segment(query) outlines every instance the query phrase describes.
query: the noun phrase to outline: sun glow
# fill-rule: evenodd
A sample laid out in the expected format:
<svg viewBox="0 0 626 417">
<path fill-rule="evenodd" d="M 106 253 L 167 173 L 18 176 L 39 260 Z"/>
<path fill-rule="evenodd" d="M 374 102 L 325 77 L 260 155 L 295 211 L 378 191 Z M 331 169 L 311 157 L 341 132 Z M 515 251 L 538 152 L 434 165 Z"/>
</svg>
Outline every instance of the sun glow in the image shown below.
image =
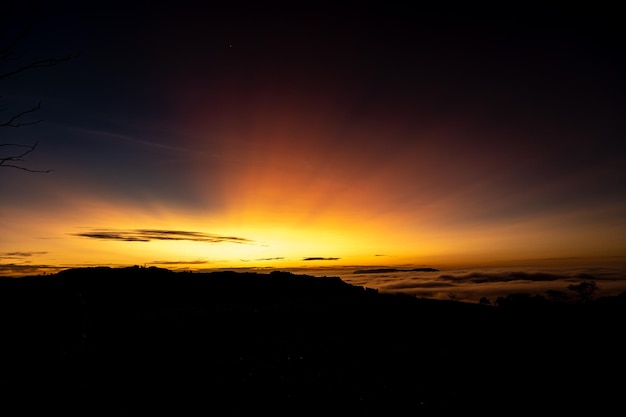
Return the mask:
<svg viewBox="0 0 626 417">
<path fill-rule="evenodd" d="M 45 187 L 36 181 L 23 188 L 41 189 L 38 199 L 24 193 L 21 204 L 3 210 L 3 222 L 12 242 L 1 248 L 11 260 L 14 252 L 24 254 L 23 264 L 62 265 L 98 264 L 119 265 L 149 264 L 176 268 L 247 267 L 305 267 L 322 265 L 434 264 L 492 262 L 542 257 L 622 255 L 625 242 L 615 230 L 623 230 L 623 205 L 593 207 L 586 202 L 560 207 L 560 202 L 547 204 L 559 190 L 579 184 L 564 176 L 534 187 L 523 186 L 537 158 L 521 153 L 511 160 L 498 156 L 511 154 L 511 149 L 473 148 L 474 138 L 468 133 L 481 128 L 463 120 L 452 126 L 445 120 L 435 121 L 436 129 L 412 125 L 412 120 L 372 120 L 359 116 L 359 103 L 350 102 L 338 91 L 275 90 L 265 85 L 256 90 L 224 91 L 224 103 L 206 103 L 194 85 L 179 85 L 173 91 L 164 92 L 176 123 L 176 145 L 163 150 L 144 137 L 131 140 L 139 148 L 137 165 L 131 159 L 132 177 L 111 181 L 109 169 L 84 176 L 84 168 L 51 177 Z M 158 156 L 155 162 L 140 164 L 143 155 Z M 114 140 L 116 135 L 98 134 L 95 138 Z M 488 143 L 498 147 L 499 138 Z"/>
</svg>

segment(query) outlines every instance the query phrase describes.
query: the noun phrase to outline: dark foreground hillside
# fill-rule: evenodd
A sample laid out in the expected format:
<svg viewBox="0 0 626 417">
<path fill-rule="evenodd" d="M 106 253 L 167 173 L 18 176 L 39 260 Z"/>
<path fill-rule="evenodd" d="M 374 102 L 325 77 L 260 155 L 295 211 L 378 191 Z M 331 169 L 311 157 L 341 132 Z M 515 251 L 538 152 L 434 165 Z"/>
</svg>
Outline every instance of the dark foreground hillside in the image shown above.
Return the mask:
<svg viewBox="0 0 626 417">
<path fill-rule="evenodd" d="M 386 294 L 348 284 L 337 278 L 322 278 L 276 272 L 269 274 L 223 272 L 206 274 L 176 273 L 164 269 L 134 267 L 121 269 L 101 268 L 71 269 L 55 275 L 0 280 L 1 369 L 0 376 L 0 413 L 5 416 L 50 414 L 92 416 L 190 415 L 243 416 L 260 415 L 424 416 L 474 412 L 511 415 L 521 411 L 562 414 L 571 411 L 595 410 L 593 415 L 608 415 L 624 407 L 626 346 L 624 335 L 625 297 L 611 297 L 577 305 L 519 302 L 497 307 Z"/>
</svg>

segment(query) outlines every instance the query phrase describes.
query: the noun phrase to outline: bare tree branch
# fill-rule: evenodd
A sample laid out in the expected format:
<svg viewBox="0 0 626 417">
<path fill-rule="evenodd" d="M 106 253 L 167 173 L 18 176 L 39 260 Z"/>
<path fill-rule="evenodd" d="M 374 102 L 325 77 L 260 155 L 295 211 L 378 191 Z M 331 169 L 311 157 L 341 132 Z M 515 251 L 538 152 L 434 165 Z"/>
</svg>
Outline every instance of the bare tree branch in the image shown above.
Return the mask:
<svg viewBox="0 0 626 417">
<path fill-rule="evenodd" d="M 9 41 L 7 43 L 4 48 L 0 49 L 0 60 L 4 60 L 9 58 L 13 50 L 22 40 L 30 31 L 32 24 L 29 24 L 27 27 Z"/>
<path fill-rule="evenodd" d="M 9 120 L 3 123 L 0 123 L 0 127 L 17 127 L 31 125 L 41 122 L 38 120 L 27 122 L 20 122 L 20 118 L 30 113 L 33 113 L 39 110 L 42 102 L 38 102 L 36 105 L 29 109 L 23 111 L 10 117 Z M 7 109 L 1 109 L 0 111 L 3 111 Z"/>
<path fill-rule="evenodd" d="M 13 76 L 31 69 L 47 67 L 51 67 L 78 57 L 81 53 L 76 53 L 74 54 L 70 54 L 60 58 L 51 58 L 34 61 L 16 69 L 0 74 L 0 80 L 8 77 Z"/>
<path fill-rule="evenodd" d="M 81 53 L 54 56 L 47 58 L 34 58 L 27 61 L 25 57 L 20 58 L 16 52 L 22 43 L 32 31 L 40 16 L 38 8 L 32 9 L 28 6 L 22 11 L 23 0 L 19 0 L 15 2 L 9 2 L 0 14 L 0 32 L 0 63 L 4 67 L 0 73 L 0 81 L 34 69 L 52 67 L 77 58 Z M 0 143 L 0 167 L 12 168 L 30 172 L 49 173 L 52 169 L 42 170 L 32 169 L 24 166 L 24 159 L 36 149 L 38 141 L 31 145 L 27 145 L 15 143 Z M 41 109 L 41 101 L 31 107 L 5 116 L 0 122 L 0 127 L 11 127 L 15 128 L 32 125 L 40 122 L 40 120 L 29 120 L 30 116 Z M 1 108 L 0 112 L 6 112 L 9 108 Z M 20 5 L 20 12 L 16 9 Z"/>
<path fill-rule="evenodd" d="M 5 165 L 0 165 L 0 167 L 8 167 L 25 171 L 35 173 L 48 173 L 52 171 L 52 169 L 44 170 L 38 170 L 30 169 L 25 167 L 10 165 L 11 164 L 7 164 Z"/>
<path fill-rule="evenodd" d="M 22 153 L 1 157 L 0 158 L 0 167 L 6 167 L 18 169 L 30 172 L 47 173 L 51 172 L 53 169 L 43 170 L 36 170 L 20 166 L 21 165 L 15 165 L 16 162 L 23 162 L 23 158 L 27 155 L 34 151 L 38 144 L 36 141 L 33 145 L 13 144 L 0 144 L 0 147 L 5 147 L 20 148 L 25 149 Z"/>
</svg>

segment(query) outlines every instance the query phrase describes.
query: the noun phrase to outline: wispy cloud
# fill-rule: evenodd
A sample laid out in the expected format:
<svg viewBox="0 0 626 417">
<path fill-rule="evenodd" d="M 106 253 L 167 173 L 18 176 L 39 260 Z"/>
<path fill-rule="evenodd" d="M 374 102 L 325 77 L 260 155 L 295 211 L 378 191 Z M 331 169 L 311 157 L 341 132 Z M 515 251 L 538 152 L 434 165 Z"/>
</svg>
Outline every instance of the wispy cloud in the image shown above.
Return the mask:
<svg viewBox="0 0 626 417">
<path fill-rule="evenodd" d="M 104 240 L 115 240 L 133 242 L 149 242 L 155 240 L 166 240 L 191 241 L 213 243 L 232 243 L 249 244 L 254 242 L 252 240 L 240 237 L 219 235 L 201 232 L 173 230 L 145 229 L 120 230 L 110 229 L 91 229 L 90 231 L 79 233 L 71 233 L 72 236 Z"/>
<path fill-rule="evenodd" d="M 127 135 L 106 131 L 73 127 L 70 129 L 83 133 L 104 137 L 108 139 L 113 139 L 120 140 L 154 148 L 162 149 L 167 151 L 188 152 L 192 152 L 192 149 L 185 148 L 143 139 Z M 193 151 L 197 153 L 197 150 Z"/>
<path fill-rule="evenodd" d="M 327 261 L 338 260 L 341 258 L 335 257 L 306 257 L 301 260 L 306 261 Z"/>
<path fill-rule="evenodd" d="M 266 258 L 247 259 L 240 259 L 241 262 L 251 262 L 266 261 L 283 260 L 286 258 L 282 257 L 268 257 Z"/>
<path fill-rule="evenodd" d="M 285 258 L 283 257 L 270 257 L 268 258 L 263 258 L 255 259 L 255 261 L 260 261 L 277 260 L 282 260 Z"/>
<path fill-rule="evenodd" d="M 24 252 L 18 251 L 14 251 L 16 252 L 6 252 L 0 253 L 0 259 L 21 259 L 28 258 L 33 256 L 42 255 L 47 253 L 49 252 L 42 251 Z"/>
<path fill-rule="evenodd" d="M 45 273 L 55 273 L 67 268 L 62 266 L 39 265 L 27 264 L 17 264 L 12 263 L 8 264 L 0 264 L 0 276 L 18 276 L 33 275 Z"/>
<path fill-rule="evenodd" d="M 151 262 L 147 262 L 147 264 L 154 265 L 201 265 L 208 264 L 211 262 L 203 260 L 187 261 L 162 261 L 156 260 Z"/>
</svg>

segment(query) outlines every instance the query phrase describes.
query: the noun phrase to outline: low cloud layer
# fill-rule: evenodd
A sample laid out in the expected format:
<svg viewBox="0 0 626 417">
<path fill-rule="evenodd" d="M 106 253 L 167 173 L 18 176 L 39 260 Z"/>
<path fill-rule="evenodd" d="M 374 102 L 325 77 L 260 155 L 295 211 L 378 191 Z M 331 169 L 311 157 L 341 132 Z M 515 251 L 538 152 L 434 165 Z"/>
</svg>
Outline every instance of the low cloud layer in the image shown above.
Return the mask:
<svg viewBox="0 0 626 417">
<path fill-rule="evenodd" d="M 38 264 L 39 265 L 29 264 L 20 264 L 10 263 L 8 264 L 0 264 L 0 277 L 5 276 L 16 276 L 16 277 L 28 275 L 33 275 L 48 274 L 55 273 L 68 268 L 64 266 L 54 266 Z"/>
<path fill-rule="evenodd" d="M 280 268 L 280 270 L 301 274 L 320 276 L 338 276 L 347 283 L 376 289 L 382 292 L 403 293 L 419 297 L 442 299 L 455 299 L 468 302 L 477 302 L 484 297 L 493 302 L 499 297 L 505 297 L 510 294 L 523 293 L 551 298 L 553 294 L 575 295 L 567 288 L 585 281 L 596 283 L 598 288 L 596 296 L 616 295 L 626 291 L 626 271 L 621 267 L 569 267 L 540 269 L 536 268 L 511 268 L 499 267 L 470 269 L 398 268 L 381 267 L 368 269 L 368 273 L 354 273 L 364 268 L 356 266 L 334 266 L 314 261 L 331 261 L 340 259 L 332 257 L 309 257 L 302 260 L 311 261 L 309 265 L 296 268 Z M 52 266 L 41 263 L 35 264 L 36 256 L 45 252 L 14 251 L 0 253 L 0 259 L 9 263 L 0 263 L 0 276 L 17 276 L 41 274 L 50 274 L 66 268 L 92 265 L 78 265 Z M 216 269 L 211 267 L 212 261 L 200 259 L 191 260 L 161 259 L 147 263 L 177 270 L 192 270 L 200 272 L 209 272 Z M 217 242 L 230 241 L 217 236 L 188 232 L 152 231 L 145 233 L 141 231 L 129 231 L 145 237 L 153 239 L 173 238 Z M 228 268 L 244 271 L 270 272 L 274 267 Z M 115 234 L 114 239 L 126 237 L 130 237 L 119 231 L 104 230 Z M 283 258 L 262 258 L 262 260 L 279 260 Z M 96 232 L 101 235 L 103 229 Z"/>
<path fill-rule="evenodd" d="M 168 240 L 189 241 L 213 243 L 237 243 L 246 244 L 253 243 L 253 241 L 245 238 L 232 236 L 227 236 L 191 231 L 169 230 L 147 229 L 115 230 L 117 229 L 91 229 L 91 231 L 71 234 L 74 236 L 93 239 L 126 241 L 131 242 L 148 242 L 158 240 Z"/>
<path fill-rule="evenodd" d="M 479 284 L 493 282 L 529 281 L 538 282 L 563 280 L 564 276 L 560 274 L 537 272 L 510 271 L 512 272 L 493 273 L 477 272 L 472 272 L 467 274 L 453 275 L 449 275 L 445 274 L 438 277 L 438 281 L 448 281 L 456 283 L 461 283 L 463 282 Z M 578 278 L 592 280 L 596 278 L 589 274 L 582 274 L 578 273 L 569 278 Z"/>
<path fill-rule="evenodd" d="M 515 293 L 524 293 L 547 296 L 555 292 L 569 293 L 567 286 L 585 281 L 595 282 L 599 288 L 598 295 L 616 295 L 626 290 L 626 277 L 623 270 L 610 268 L 570 269 L 564 269 L 545 272 L 539 271 L 508 270 L 495 268 L 490 270 L 470 271 L 466 270 L 451 270 L 442 272 L 413 272 L 400 270 L 369 274 L 340 274 L 342 279 L 352 284 L 374 288 L 384 292 L 400 292 L 420 297 L 446 299 L 452 295 L 457 299 L 474 302 L 484 296 L 494 301 L 497 297 Z"/>
<path fill-rule="evenodd" d="M 39 264 L 38 265 L 32 264 L 33 259 L 38 256 L 47 254 L 49 252 L 43 251 L 14 251 L 12 252 L 0 252 L 0 262 L 4 262 L 8 261 L 10 263 L 0 263 L 0 276 L 12 276 L 33 275 L 43 273 L 54 273 L 64 268 L 62 267 L 55 267 Z"/>
</svg>

